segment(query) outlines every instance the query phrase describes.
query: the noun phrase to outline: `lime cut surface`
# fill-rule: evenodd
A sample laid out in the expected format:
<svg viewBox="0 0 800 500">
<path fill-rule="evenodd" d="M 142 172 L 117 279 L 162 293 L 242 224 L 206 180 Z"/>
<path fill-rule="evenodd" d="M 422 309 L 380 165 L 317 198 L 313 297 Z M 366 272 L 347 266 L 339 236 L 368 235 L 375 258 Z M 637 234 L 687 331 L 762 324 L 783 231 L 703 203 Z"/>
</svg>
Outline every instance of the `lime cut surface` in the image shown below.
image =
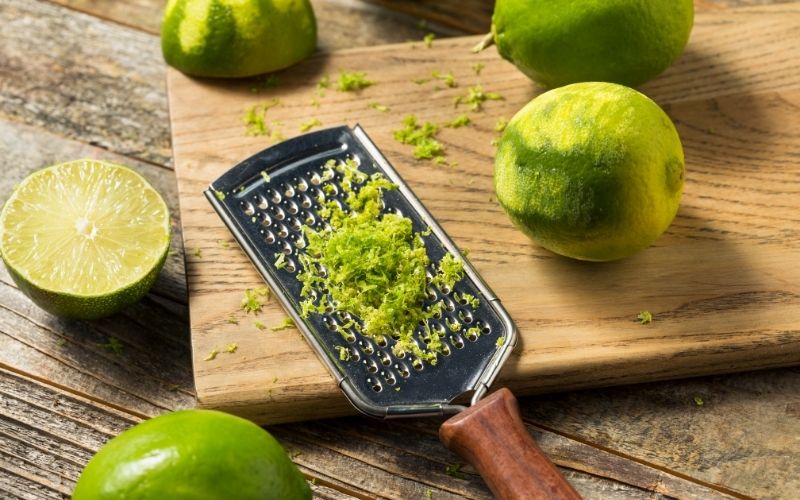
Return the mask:
<svg viewBox="0 0 800 500">
<path fill-rule="evenodd" d="M 61 316 L 87 318 L 105 316 L 141 298 L 154 282 L 168 251 L 170 235 L 168 208 L 159 194 L 143 177 L 128 168 L 95 160 L 79 160 L 45 168 L 29 176 L 17 187 L 6 203 L 0 216 L 0 246 L 4 262 L 21 289 L 43 308 Z"/>
</svg>

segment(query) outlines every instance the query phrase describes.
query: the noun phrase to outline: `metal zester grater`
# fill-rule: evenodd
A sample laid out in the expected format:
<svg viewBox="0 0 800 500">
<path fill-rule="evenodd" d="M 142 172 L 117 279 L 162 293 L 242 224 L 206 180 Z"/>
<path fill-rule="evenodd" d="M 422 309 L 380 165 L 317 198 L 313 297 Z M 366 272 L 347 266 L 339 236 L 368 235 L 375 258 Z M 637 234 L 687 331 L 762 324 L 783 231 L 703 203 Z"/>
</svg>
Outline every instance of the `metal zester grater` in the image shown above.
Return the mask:
<svg viewBox="0 0 800 500">
<path fill-rule="evenodd" d="M 342 179 L 340 172 L 327 181 L 323 175 L 323 165 L 329 160 L 353 159 L 365 174 L 382 173 L 400 189 L 384 192 L 384 212 L 399 213 L 411 219 L 415 232 L 424 233 L 429 226 L 432 230 L 423 239 L 432 265 L 438 263 L 447 252 L 460 255 L 455 245 L 361 128 L 342 126 L 299 136 L 266 149 L 238 164 L 210 185 L 205 195 L 328 369 L 352 404 L 360 411 L 373 417 L 386 418 L 459 413 L 467 408 L 451 402 L 461 395 L 472 391 L 472 404 L 477 403 L 486 393 L 517 341 L 517 331 L 508 314 L 468 261 L 464 258 L 464 278 L 449 291 L 430 287 L 425 307 L 441 300 L 444 306 L 443 317 L 429 321 L 429 326 L 446 335 L 445 349 L 434 366 L 406 354 L 401 358 L 392 354 L 393 340 L 389 334 L 378 341 L 351 329 L 344 330 L 339 327 L 347 319 L 346 312 L 312 313 L 305 319 L 300 314 L 301 284 L 296 278 L 301 265 L 297 257 L 305 245 L 301 227 L 305 224 L 319 230 L 326 224 L 317 213 L 319 196 L 329 200 L 334 197 L 346 208 L 341 189 L 322 191 L 326 183 L 338 184 Z M 465 293 L 478 297 L 481 303 L 475 310 L 460 296 Z M 447 320 L 460 322 L 461 330 L 453 333 L 448 327 Z M 274 265 L 278 254 L 283 254 L 285 265 L 279 269 Z M 467 328 L 480 327 L 480 335 L 467 335 Z M 342 348 L 347 349 L 347 356 L 339 355 Z"/>
</svg>

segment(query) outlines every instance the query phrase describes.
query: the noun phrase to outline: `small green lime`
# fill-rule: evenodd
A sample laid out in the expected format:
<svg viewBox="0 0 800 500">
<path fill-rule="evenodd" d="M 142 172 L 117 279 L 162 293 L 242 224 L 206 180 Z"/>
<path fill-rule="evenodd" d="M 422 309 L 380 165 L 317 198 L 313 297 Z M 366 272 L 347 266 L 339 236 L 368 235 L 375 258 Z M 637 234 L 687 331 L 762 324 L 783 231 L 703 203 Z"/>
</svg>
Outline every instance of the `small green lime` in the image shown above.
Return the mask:
<svg viewBox="0 0 800 500">
<path fill-rule="evenodd" d="M 189 75 L 212 77 L 245 77 L 286 68 L 311 54 L 316 47 L 316 20 L 309 0 L 169 0 L 166 7 L 162 27 L 162 52 L 168 64 Z"/>
<path fill-rule="evenodd" d="M 532 100 L 512 118 L 499 141 L 495 165 L 494 183 L 498 200 L 513 222 L 543 247 L 559 254 L 583 260 L 604 261 L 622 258 L 648 247 L 667 229 L 676 214 L 681 197 L 685 171 L 683 149 L 673 123 L 657 104 L 633 89 L 610 83 L 578 83 L 549 91 Z"/>
<path fill-rule="evenodd" d="M 693 23 L 693 0 L 497 0 L 492 20 L 492 30 L 499 53 L 532 79 L 550 88 L 572 83 L 586 81 L 604 81 L 636 86 L 654 77 L 666 69 L 679 57 L 687 43 Z"/>
<path fill-rule="evenodd" d="M 20 289 L 42 308 L 59 316 L 84 319 L 91 319 L 109 315 L 139 300 L 154 283 L 163 265 L 169 248 L 170 226 L 168 209 L 162 198 L 144 178 L 126 167 L 95 160 L 77 160 L 39 170 L 22 181 L 6 202 L 0 214 L 0 249 L 5 264 Z"/>
<path fill-rule="evenodd" d="M 163 415 L 141 423 L 110 440 L 89 462 L 78 480 L 73 495 L 73 500 L 217 500 L 221 499 L 242 500 L 298 500 L 311 498 L 310 487 L 279 443 L 267 432 L 251 422 L 222 412 L 207 410 L 186 410 Z"/>
</svg>

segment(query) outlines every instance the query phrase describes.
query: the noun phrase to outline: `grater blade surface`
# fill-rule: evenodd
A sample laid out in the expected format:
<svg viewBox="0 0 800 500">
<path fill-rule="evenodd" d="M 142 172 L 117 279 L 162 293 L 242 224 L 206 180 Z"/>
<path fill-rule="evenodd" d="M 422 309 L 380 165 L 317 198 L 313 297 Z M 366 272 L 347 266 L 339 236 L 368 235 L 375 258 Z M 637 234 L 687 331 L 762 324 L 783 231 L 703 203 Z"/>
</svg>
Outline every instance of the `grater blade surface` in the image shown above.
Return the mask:
<svg viewBox="0 0 800 500">
<path fill-rule="evenodd" d="M 425 306 L 441 301 L 444 305 L 443 316 L 429 321 L 429 326 L 445 334 L 446 353 L 439 355 L 435 366 L 408 356 L 399 357 L 392 353 L 393 339 L 388 335 L 378 340 L 349 329 L 340 328 L 344 312 L 312 313 L 304 318 L 300 313 L 302 284 L 296 278 L 302 267 L 297 257 L 305 246 L 302 230 L 303 224 L 319 230 L 326 223 L 317 212 L 319 195 L 338 197 L 345 204 L 341 189 L 334 195 L 322 193 L 324 184 L 341 182 L 340 173 L 327 181 L 323 175 L 323 164 L 332 159 L 336 161 L 354 160 L 364 174 L 381 173 L 398 186 L 397 190 L 384 192 L 384 212 L 398 213 L 412 220 L 414 230 L 422 235 L 430 261 L 437 264 L 448 252 L 459 257 L 458 249 L 361 128 L 342 126 L 303 135 L 270 147 L 239 163 L 210 185 L 205 195 L 328 369 L 351 402 L 363 413 L 381 418 L 453 413 L 464 408 L 451 403 L 456 397 L 472 391 L 481 396 L 492 382 L 516 343 L 516 329 L 508 314 L 465 257 L 463 278 L 451 290 L 431 289 Z M 481 303 L 474 309 L 462 302 L 464 292 L 476 296 Z M 467 328 L 480 327 L 480 335 L 467 335 Z M 454 333 L 448 326 L 457 322 L 462 328 Z M 276 267 L 276 256 L 281 254 L 284 265 Z"/>
</svg>

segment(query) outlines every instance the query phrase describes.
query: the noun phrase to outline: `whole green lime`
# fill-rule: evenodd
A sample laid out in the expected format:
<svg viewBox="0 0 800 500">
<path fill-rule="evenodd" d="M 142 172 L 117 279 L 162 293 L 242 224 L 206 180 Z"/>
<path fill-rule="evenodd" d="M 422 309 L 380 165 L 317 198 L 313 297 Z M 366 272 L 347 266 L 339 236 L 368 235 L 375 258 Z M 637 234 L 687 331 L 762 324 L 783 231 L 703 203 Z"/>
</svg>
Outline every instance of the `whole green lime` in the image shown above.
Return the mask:
<svg viewBox="0 0 800 500">
<path fill-rule="evenodd" d="M 556 253 L 581 260 L 600 261 L 614 260 L 630 255 L 651 245 L 668 227 L 676 214 L 681 197 L 685 171 L 683 151 L 679 137 L 671 120 L 653 101 L 631 88 L 609 83 L 578 83 L 552 90 L 533 99 L 511 119 L 499 142 L 495 163 L 494 183 L 498 201 L 516 225 L 542 246 Z"/>
<path fill-rule="evenodd" d="M 73 500 L 164 500 L 216 500 L 220 499 L 243 500 L 291 500 L 312 498 L 308 484 L 277 441 L 267 432 L 251 422 L 223 412 L 204 410 L 186 410 L 163 415 L 141 423 L 110 440 L 89 462 L 79 478 L 73 494 Z"/>
<path fill-rule="evenodd" d="M 92 319 L 109 315 L 139 300 L 154 283 L 166 259 L 170 240 L 170 223 L 167 205 L 155 189 L 139 174 L 126 167 L 96 160 L 76 160 L 48 167 L 35 172 L 22 181 L 7 200 L 0 214 L 0 249 L 4 263 L 21 290 L 43 309 L 62 317 Z"/>
<path fill-rule="evenodd" d="M 245 77 L 286 68 L 311 54 L 316 47 L 316 20 L 309 0 L 168 0 L 162 25 L 162 52 L 168 64 L 189 75 L 212 77 Z"/>
<path fill-rule="evenodd" d="M 604 81 L 636 86 L 656 76 L 672 64 L 684 50 L 693 24 L 693 0 L 496 0 L 492 22 L 492 31 L 499 53 L 532 79 L 550 88 L 583 81 Z"/>
</svg>

